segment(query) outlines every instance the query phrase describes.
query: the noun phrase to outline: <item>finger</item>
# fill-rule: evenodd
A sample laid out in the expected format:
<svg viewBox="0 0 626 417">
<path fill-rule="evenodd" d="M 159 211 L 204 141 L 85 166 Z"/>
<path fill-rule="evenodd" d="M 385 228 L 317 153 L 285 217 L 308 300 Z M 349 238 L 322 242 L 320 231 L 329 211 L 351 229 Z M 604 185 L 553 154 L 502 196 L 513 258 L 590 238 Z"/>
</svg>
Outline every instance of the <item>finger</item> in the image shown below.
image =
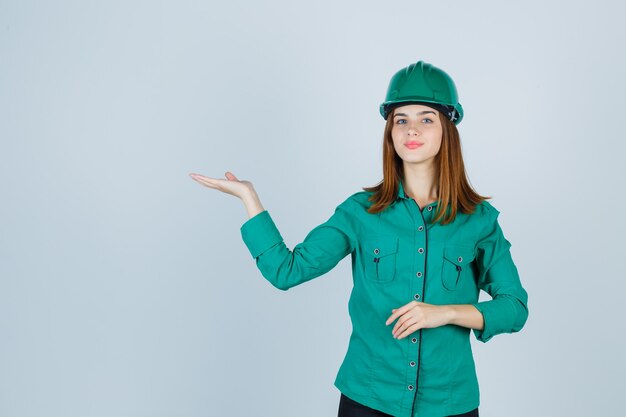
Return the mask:
<svg viewBox="0 0 626 417">
<path fill-rule="evenodd" d="M 398 320 L 392 331 L 395 335 L 398 332 L 399 328 L 403 326 L 406 321 L 412 318 L 409 314 L 403 314 Z"/>
<path fill-rule="evenodd" d="M 403 314 L 408 310 L 408 305 L 406 305 L 398 309 L 392 309 L 393 314 L 387 319 L 386 324 L 387 325 L 394 321 L 395 319 Z"/>
<path fill-rule="evenodd" d="M 193 179 L 201 183 L 213 184 L 213 179 L 209 178 L 210 177 L 198 176 L 194 176 Z"/>
<path fill-rule="evenodd" d="M 398 339 L 402 339 L 405 337 L 406 337 L 416 331 L 419 330 L 420 326 L 417 322 L 406 329 L 403 333 L 399 335 Z"/>
<path fill-rule="evenodd" d="M 402 337 L 413 332 L 416 326 L 420 327 L 419 326 L 419 321 L 417 320 L 410 320 L 412 321 L 408 321 L 395 333 L 395 337 L 399 339 L 402 335 Z"/>
<path fill-rule="evenodd" d="M 392 329 L 392 334 L 396 334 L 395 333 L 400 326 L 401 325 L 400 320 L 403 317 L 400 317 L 396 322 L 393 328 Z"/>
<path fill-rule="evenodd" d="M 412 319 L 411 323 L 418 322 L 422 321 L 424 318 L 424 314 L 423 310 L 414 307 L 409 310 L 411 314 L 405 314 L 405 316 L 409 317 Z M 404 323 L 405 320 L 399 320 L 400 323 Z"/>
<path fill-rule="evenodd" d="M 189 175 L 193 178 L 210 178 L 208 177 L 207 177 L 201 174 L 195 173 L 190 173 Z"/>
<path fill-rule="evenodd" d="M 206 177 L 200 177 L 198 178 L 194 178 L 195 180 L 201 184 L 211 188 L 218 189 L 219 189 L 216 180 Z"/>
<path fill-rule="evenodd" d="M 392 322 L 393 322 L 393 319 L 391 319 L 395 316 L 393 314 L 386 320 L 385 324 L 388 325 Z M 392 309 L 392 313 L 396 311 L 396 309 Z"/>
<path fill-rule="evenodd" d="M 385 324 L 388 325 L 392 323 L 400 314 L 396 309 L 391 310 L 394 312 L 386 321 Z"/>
<path fill-rule="evenodd" d="M 193 174 L 193 178 L 200 180 L 209 181 L 214 181 L 212 182 L 219 181 L 219 179 L 210 177 L 204 175 L 198 174 Z"/>
<path fill-rule="evenodd" d="M 195 180 L 207 179 L 209 177 L 206 177 L 200 174 L 198 174 L 192 173 L 194 174 L 190 174 L 190 177 Z"/>
<path fill-rule="evenodd" d="M 416 320 L 412 317 L 407 318 L 409 319 L 404 320 L 402 324 L 393 332 L 393 337 L 398 338 L 400 334 L 402 334 L 405 330 L 416 322 Z"/>
<path fill-rule="evenodd" d="M 395 312 L 400 312 L 398 313 L 403 314 L 407 311 L 414 307 L 414 301 L 412 301 L 404 305 L 397 309 L 396 310 Z"/>
<path fill-rule="evenodd" d="M 225 174 L 226 178 L 230 180 L 232 180 L 239 181 L 237 177 L 229 171 L 228 170 Z"/>
</svg>

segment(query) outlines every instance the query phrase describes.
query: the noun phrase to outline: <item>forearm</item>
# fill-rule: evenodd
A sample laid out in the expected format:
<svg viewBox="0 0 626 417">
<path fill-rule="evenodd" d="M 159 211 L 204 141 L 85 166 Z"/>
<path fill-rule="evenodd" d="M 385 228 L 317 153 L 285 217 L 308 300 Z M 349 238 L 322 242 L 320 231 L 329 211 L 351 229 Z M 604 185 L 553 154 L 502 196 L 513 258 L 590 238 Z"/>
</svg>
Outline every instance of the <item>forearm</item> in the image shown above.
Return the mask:
<svg viewBox="0 0 626 417">
<path fill-rule="evenodd" d="M 303 241 L 295 245 L 292 250 L 287 247 L 276 225 L 267 210 L 263 209 L 258 200 L 252 197 L 247 197 L 245 201 L 250 218 L 241 225 L 240 230 L 243 239 L 263 276 L 277 288 L 285 290 L 317 277 L 331 270 L 336 264 L 353 250 L 352 239 L 353 233 L 350 228 L 349 213 L 344 207 L 339 206 L 328 220 L 312 229 L 305 237 Z"/>
<path fill-rule="evenodd" d="M 482 330 L 484 327 L 484 320 L 481 312 L 471 304 L 457 304 L 455 305 L 447 305 L 443 306 L 447 309 L 449 319 L 448 324 L 452 324 L 473 329 Z"/>
</svg>

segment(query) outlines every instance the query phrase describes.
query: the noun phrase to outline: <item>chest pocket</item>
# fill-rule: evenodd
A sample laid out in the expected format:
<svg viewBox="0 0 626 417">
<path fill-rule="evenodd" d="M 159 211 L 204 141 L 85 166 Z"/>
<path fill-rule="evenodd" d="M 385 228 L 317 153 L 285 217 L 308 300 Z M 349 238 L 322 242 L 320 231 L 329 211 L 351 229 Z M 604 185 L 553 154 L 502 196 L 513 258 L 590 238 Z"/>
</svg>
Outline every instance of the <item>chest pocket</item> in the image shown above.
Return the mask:
<svg viewBox="0 0 626 417">
<path fill-rule="evenodd" d="M 445 247 L 444 251 L 442 271 L 442 283 L 445 288 L 449 290 L 455 290 L 463 278 L 469 274 L 469 264 L 474 260 L 475 256 L 473 247 L 469 246 L 450 245 Z"/>
<path fill-rule="evenodd" d="M 363 252 L 364 272 L 366 279 L 381 283 L 385 283 L 393 281 L 396 273 L 396 260 L 398 249 L 398 237 L 394 236 L 375 236 L 364 239 L 363 248 Z"/>
</svg>

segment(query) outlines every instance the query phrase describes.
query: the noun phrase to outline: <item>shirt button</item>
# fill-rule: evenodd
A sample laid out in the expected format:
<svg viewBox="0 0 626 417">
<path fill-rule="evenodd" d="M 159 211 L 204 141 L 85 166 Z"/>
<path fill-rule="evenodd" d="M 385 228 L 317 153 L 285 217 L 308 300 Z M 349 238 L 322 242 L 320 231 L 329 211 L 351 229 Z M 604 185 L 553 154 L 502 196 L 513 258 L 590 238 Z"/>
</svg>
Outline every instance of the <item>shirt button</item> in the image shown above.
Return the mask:
<svg viewBox="0 0 626 417">
<path fill-rule="evenodd" d="M 416 343 L 417 341 L 417 337 L 416 339 L 415 337 L 411 339 L 412 343 Z"/>
<path fill-rule="evenodd" d="M 421 231 L 425 228 L 423 226 L 419 226 L 418 229 L 418 231 Z"/>
<path fill-rule="evenodd" d="M 379 252 L 380 252 L 378 248 L 375 248 L 373 252 L 375 253 L 373 254 L 379 254 Z"/>
<path fill-rule="evenodd" d="M 463 258 L 462 257 L 458 257 L 458 262 L 462 262 Z"/>
<path fill-rule="evenodd" d="M 414 386 L 412 385 L 408 385 L 408 388 L 411 392 L 414 388 Z"/>
<path fill-rule="evenodd" d="M 416 363 L 415 361 L 411 361 L 410 364 L 411 367 L 413 367 L 417 364 Z"/>
<path fill-rule="evenodd" d="M 420 254 L 424 252 L 424 249 L 423 248 L 419 248 L 418 251 Z"/>
<path fill-rule="evenodd" d="M 421 277 L 422 276 L 422 272 L 417 272 L 416 275 L 417 277 Z"/>
<path fill-rule="evenodd" d="M 432 206 L 428 206 L 427 210 L 430 211 L 432 211 Z"/>
<path fill-rule="evenodd" d="M 418 300 L 420 299 L 420 294 L 415 294 L 414 297 L 417 301 Z"/>
</svg>

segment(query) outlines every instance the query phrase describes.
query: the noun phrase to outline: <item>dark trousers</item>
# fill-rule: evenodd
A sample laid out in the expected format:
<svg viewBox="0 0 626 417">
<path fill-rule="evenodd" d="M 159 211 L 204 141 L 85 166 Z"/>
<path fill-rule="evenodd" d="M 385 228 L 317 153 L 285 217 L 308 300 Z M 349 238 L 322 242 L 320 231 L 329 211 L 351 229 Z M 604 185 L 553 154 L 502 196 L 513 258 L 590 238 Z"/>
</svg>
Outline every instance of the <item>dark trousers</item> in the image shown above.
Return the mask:
<svg viewBox="0 0 626 417">
<path fill-rule="evenodd" d="M 349 398 L 342 393 L 340 397 L 338 417 L 394 417 L 390 415 L 363 405 Z M 478 408 L 468 412 L 447 417 L 479 417 Z"/>
</svg>

